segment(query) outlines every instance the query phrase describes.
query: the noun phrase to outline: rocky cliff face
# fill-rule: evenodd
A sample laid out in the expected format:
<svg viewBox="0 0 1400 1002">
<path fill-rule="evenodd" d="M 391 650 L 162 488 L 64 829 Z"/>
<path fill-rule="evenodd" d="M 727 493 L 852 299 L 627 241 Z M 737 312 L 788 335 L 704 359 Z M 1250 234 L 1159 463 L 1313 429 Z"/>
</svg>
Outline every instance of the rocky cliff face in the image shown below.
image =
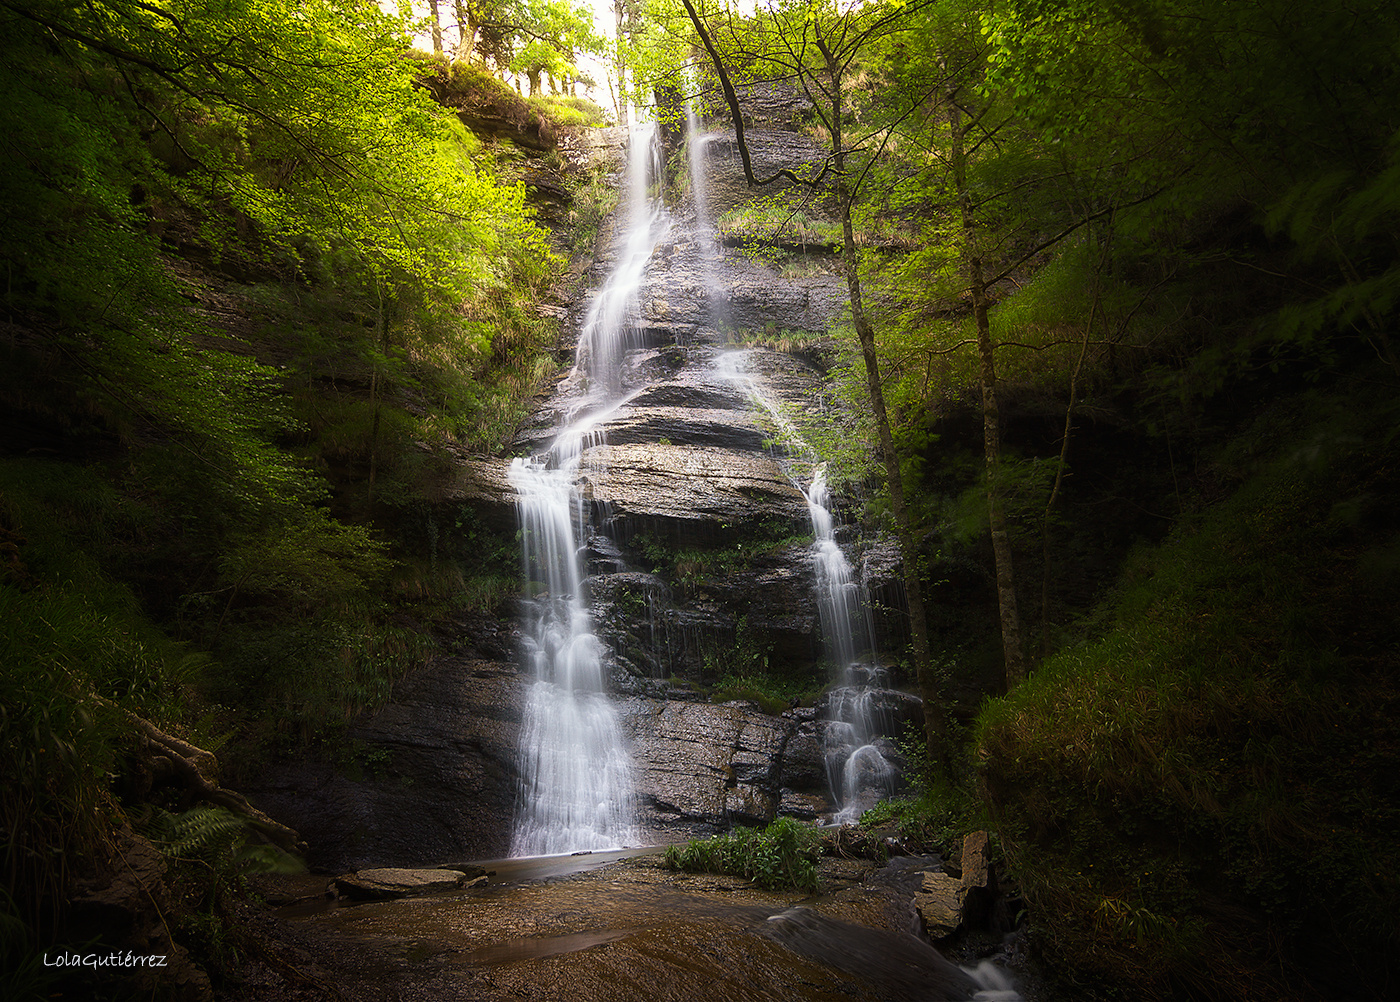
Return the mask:
<svg viewBox="0 0 1400 1002">
<path fill-rule="evenodd" d="M 671 229 L 654 251 L 640 292 L 641 324 L 622 364 L 623 402 L 597 421 L 584 452 L 578 487 L 594 533 L 584 540 L 586 593 L 631 747 L 646 842 L 683 838 L 739 823 L 762 824 L 781 812 L 809 819 L 831 811 L 826 725 L 821 707 L 791 708 L 775 717 L 749 702 L 703 702 L 685 680 L 714 683 L 746 636 L 760 638 L 764 656 L 788 674 L 824 674 L 808 506 L 793 479 L 810 477 L 810 466 L 783 428 L 789 417 L 829 407 L 821 348 L 799 356 L 743 343 L 763 331 L 825 332 L 844 304 L 844 281 L 819 251 L 793 278 L 711 238 L 696 226 L 694 193 L 672 192 Z M 259 792 L 268 809 L 302 831 L 326 868 L 348 869 L 371 864 L 411 864 L 505 854 L 519 780 L 515 752 L 527 676 L 504 632 L 484 657 L 444 655 L 403 681 L 390 704 L 354 730 L 365 763 L 357 780 L 327 766 L 300 766 Z M 478 518 L 504 529 L 515 525 L 515 492 L 506 479 L 507 460 L 464 457 L 444 503 L 470 506 Z M 512 446 L 517 455 L 542 451 L 572 420 L 587 387 L 575 374 L 564 378 Z M 748 197 L 734 150 L 721 138 L 707 144 L 704 202 L 714 215 Z M 756 130 L 749 136 L 763 171 L 821 156 L 815 144 L 792 133 Z M 875 545 L 865 555 L 878 598 L 897 607 L 897 553 Z M 564 353 L 573 352 L 587 306 L 586 296 L 573 306 Z M 901 639 L 897 614 L 885 614 L 880 641 L 890 651 Z M 600 285 L 614 264 L 607 250 L 589 268 L 590 284 Z M 891 716 L 918 715 L 907 697 L 890 692 Z M 602 135 L 591 149 L 595 157 L 617 152 Z"/>
</svg>

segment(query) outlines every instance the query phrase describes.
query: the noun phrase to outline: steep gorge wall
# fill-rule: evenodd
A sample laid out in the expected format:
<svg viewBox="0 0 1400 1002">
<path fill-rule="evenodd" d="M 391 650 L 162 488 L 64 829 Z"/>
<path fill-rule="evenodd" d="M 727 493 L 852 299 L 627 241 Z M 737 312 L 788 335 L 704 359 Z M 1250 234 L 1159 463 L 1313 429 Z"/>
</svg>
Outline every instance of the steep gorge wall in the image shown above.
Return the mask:
<svg viewBox="0 0 1400 1002">
<path fill-rule="evenodd" d="M 843 306 L 844 286 L 833 259 L 820 248 L 790 277 L 736 248 L 722 248 L 697 229 L 693 196 L 670 178 L 671 229 L 652 254 L 641 296 L 642 330 L 623 362 L 623 381 L 637 390 L 603 420 L 584 457 L 582 491 L 599 532 L 584 540 L 586 588 L 598 634 L 610 648 L 607 664 L 638 775 L 643 840 L 655 842 L 716 830 L 732 822 L 761 823 L 781 812 L 808 818 L 829 810 L 819 707 L 794 707 L 775 717 L 748 702 L 713 704 L 700 697 L 693 683 L 714 683 L 744 642 L 752 642 L 782 672 L 821 679 L 823 668 L 807 503 L 789 476 L 795 461 L 771 415 L 752 403 L 754 387 L 786 413 L 817 413 L 830 406 L 821 359 L 750 347 L 736 371 L 736 342 L 754 332 L 779 329 L 822 335 Z M 400 683 L 390 704 L 350 731 L 359 759 L 350 769 L 311 764 L 283 770 L 255 791 L 270 811 L 300 829 L 313 845 L 313 862 L 328 869 L 377 863 L 418 863 L 506 854 L 519 779 L 515 759 L 527 676 L 512 622 L 462 621 L 455 651 L 442 653 Z M 514 528 L 515 492 L 504 477 L 508 459 L 466 456 L 445 491 L 444 504 L 468 506 L 474 517 L 505 532 Z M 569 421 L 584 388 L 566 375 L 515 440 L 514 454 L 540 452 Z M 716 215 L 747 196 L 734 148 L 721 138 L 707 143 L 706 203 Z M 757 151 L 775 162 L 819 158 L 820 148 L 799 134 L 757 130 L 749 136 Z M 605 226 L 584 282 L 596 288 L 611 270 L 610 226 Z M 620 130 L 591 136 L 579 155 L 611 158 L 620 171 Z M 588 299 L 584 293 L 571 304 L 560 355 L 571 361 Z M 879 586 L 889 593 L 898 569 L 888 546 L 872 551 Z M 895 716 L 916 717 L 917 704 L 891 693 Z"/>
</svg>

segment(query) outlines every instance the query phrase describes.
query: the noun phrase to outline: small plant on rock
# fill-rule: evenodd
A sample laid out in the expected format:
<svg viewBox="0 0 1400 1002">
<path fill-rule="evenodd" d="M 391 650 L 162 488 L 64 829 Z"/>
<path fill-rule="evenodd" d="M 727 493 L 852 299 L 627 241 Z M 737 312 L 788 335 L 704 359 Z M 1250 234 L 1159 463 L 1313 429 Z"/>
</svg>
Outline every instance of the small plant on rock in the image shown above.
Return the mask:
<svg viewBox="0 0 1400 1002">
<path fill-rule="evenodd" d="M 816 864 L 820 854 L 820 834 L 815 830 L 786 816 L 775 820 L 763 829 L 736 827 L 730 834 L 703 840 L 692 840 L 684 846 L 672 845 L 667 850 L 664 858 L 668 868 L 690 872 L 706 872 L 740 876 L 770 890 L 794 889 L 814 894 L 820 885 Z"/>
</svg>

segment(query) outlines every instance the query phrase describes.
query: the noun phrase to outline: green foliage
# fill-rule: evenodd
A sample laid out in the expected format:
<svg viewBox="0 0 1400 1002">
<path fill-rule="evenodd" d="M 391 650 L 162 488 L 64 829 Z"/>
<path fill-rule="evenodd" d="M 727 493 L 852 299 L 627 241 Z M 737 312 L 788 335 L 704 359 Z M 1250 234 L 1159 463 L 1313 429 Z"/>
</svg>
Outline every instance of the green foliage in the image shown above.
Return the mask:
<svg viewBox="0 0 1400 1002">
<path fill-rule="evenodd" d="M 554 94 L 537 96 L 529 99 L 529 103 L 556 125 L 570 127 L 605 127 L 613 124 L 607 113 L 596 103 L 585 97 L 572 97 Z"/>
<path fill-rule="evenodd" d="M 619 193 L 616 186 L 610 182 L 608 170 L 600 163 L 586 170 L 568 171 L 564 179 L 572 197 L 568 215 L 568 227 L 564 235 L 569 249 L 576 254 L 592 254 L 601 226 L 618 204 Z"/>
<path fill-rule="evenodd" d="M 1385 329 L 1397 306 L 1394 242 L 1384 235 L 1396 213 L 1395 122 L 1377 110 L 1393 104 L 1398 84 L 1393 74 L 1381 71 L 1400 36 L 1400 20 L 1391 4 L 1368 1 L 1342 9 L 1305 8 L 1280 0 L 1224 7 L 1192 0 L 1162 4 L 1092 5 L 1070 0 L 1004 3 L 981 18 L 991 50 L 990 85 L 1008 92 L 1045 135 L 1130 153 L 1121 171 L 1159 194 L 1114 220 L 1120 236 L 1147 249 L 1235 201 L 1259 208 L 1254 221 L 1294 242 L 1298 255 L 1284 266 L 1287 276 L 1300 281 L 1265 335 L 1284 353 L 1337 333 L 1364 338 L 1395 369 L 1397 362 Z M 1184 165 L 1176 151 L 1190 148 L 1194 154 Z"/>
<path fill-rule="evenodd" d="M 8 343 L 5 398 L 58 428 L 80 449 L 116 433 L 125 461 L 104 480 L 125 518 L 103 538 L 65 513 L 62 530 L 102 567 L 118 567 L 146 603 L 218 653 L 226 668 L 216 686 L 254 704 L 287 705 L 290 679 L 328 700 L 331 720 L 382 700 L 407 658 L 422 648 L 386 627 L 383 600 L 394 566 L 385 534 L 369 526 L 375 494 L 421 497 L 441 473 L 418 445 L 456 438 L 470 448 L 492 449 L 511 436 L 553 364 L 545 352 L 557 330 L 534 314 L 533 299 L 557 263 L 524 208 L 523 188 L 499 183 L 478 162 L 479 144 L 414 86 L 421 66 L 403 57 L 402 21 L 356 0 L 155 8 L 115 0 L 79 9 L 42 2 L 0 11 L 11 45 L 4 68 L 9 161 L 0 183 L 11 211 L 0 226 L 0 251 L 11 264 L 5 302 L 19 335 Z M 322 472 L 361 479 L 368 469 L 375 488 L 335 499 Z M 235 335 L 203 320 L 209 315 L 246 317 Z M 49 491 L 41 503 L 66 512 L 75 500 Z M 234 286 L 219 271 L 257 279 Z"/>
<path fill-rule="evenodd" d="M 107 576 L 86 548 L 102 546 L 132 525 L 121 499 L 91 469 L 32 460 L 9 459 L 0 464 L 0 535 L 14 547 L 13 558 L 0 572 L 0 664 L 0 769 L 7 778 L 0 800 L 0 829 L 7 833 L 0 851 L 0 870 L 22 916 L 34 926 L 54 919 L 53 905 L 64 897 L 70 867 L 92 857 L 101 845 L 114 804 L 107 785 L 123 754 L 127 730 L 122 709 L 159 721 L 178 717 L 189 686 L 200 678 L 207 662 L 170 640 L 145 621 L 130 590 Z"/>
<path fill-rule="evenodd" d="M 740 241 L 744 246 L 757 248 L 764 245 L 795 245 L 804 249 L 809 245 L 823 246 L 838 243 L 841 238 L 841 225 L 820 218 L 811 207 L 793 197 L 770 196 L 751 196 L 744 204 L 727 210 L 716 221 L 716 231 L 720 237 Z"/>
<path fill-rule="evenodd" d="M 224 808 L 211 806 L 198 806 L 176 815 L 157 807 L 148 808 L 144 818 L 138 819 L 138 828 L 167 856 L 178 861 L 203 863 L 211 872 L 214 880 L 221 884 L 231 883 L 250 873 L 265 872 L 304 872 L 304 866 L 300 861 L 274 846 L 260 841 L 246 819 Z"/>
<path fill-rule="evenodd" d="M 657 574 L 667 574 L 686 591 L 703 586 L 705 579 L 711 576 L 723 576 L 751 568 L 755 560 L 793 546 L 810 544 L 811 536 L 792 534 L 792 524 L 780 521 L 768 521 L 743 527 L 743 536 L 725 544 L 710 547 L 684 546 L 650 533 L 640 533 L 630 542 Z M 738 528 L 725 525 L 725 529 Z"/>
<path fill-rule="evenodd" d="M 1129 563 L 1101 636 L 1055 655 L 1011 696 L 985 706 L 976 730 L 982 777 L 1046 946 L 1072 966 L 1118 983 L 1154 983 L 1171 976 L 1232 983 L 1263 947 L 1212 905 L 1222 893 L 1242 893 L 1266 925 L 1266 939 L 1386 953 L 1399 944 L 1400 860 L 1385 832 L 1400 821 L 1387 752 L 1395 743 L 1396 685 L 1374 654 L 1396 644 L 1394 620 L 1374 613 L 1396 591 L 1393 569 L 1379 592 L 1359 591 L 1357 569 L 1368 555 L 1389 551 L 1393 529 L 1374 537 L 1360 530 L 1359 512 L 1397 489 L 1392 470 L 1394 404 L 1352 386 L 1345 397 L 1313 394 L 1281 403 L 1216 459 L 1238 485 L 1229 498 L 1186 520 L 1163 546 L 1139 552 Z"/>
<path fill-rule="evenodd" d="M 868 830 L 896 829 L 902 844 L 909 847 L 922 846 L 947 854 L 960 847 L 962 838 L 970 831 L 988 827 L 985 807 L 974 789 L 951 784 L 944 777 L 929 782 L 915 796 L 886 799 L 861 815 L 859 826 Z M 910 735 L 922 747 L 922 733 Z"/>
<path fill-rule="evenodd" d="M 784 663 L 774 655 L 773 645 L 750 622 L 747 616 L 739 616 L 731 643 L 715 637 L 701 643 L 707 676 L 715 679 L 710 695 L 711 701 L 752 700 L 766 713 L 777 715 L 796 704 L 810 705 L 823 689 L 825 682 L 823 671 L 813 675 L 798 665 Z"/>
<path fill-rule="evenodd" d="M 831 333 L 783 328 L 776 324 L 768 324 L 760 329 L 730 332 L 729 338 L 731 342 L 746 346 L 760 346 L 776 351 L 799 356 L 807 355 L 825 358 L 834 352 L 835 346 Z"/>
<path fill-rule="evenodd" d="M 240 929 L 231 905 L 236 893 L 243 891 L 247 876 L 258 873 L 301 873 L 306 871 L 301 860 L 262 840 L 246 819 L 221 807 L 197 806 L 177 814 L 149 805 L 134 819 L 135 825 L 171 863 L 168 879 L 179 901 L 178 924 L 174 930 L 203 966 L 217 976 L 232 969 L 239 961 L 246 934 Z"/>
<path fill-rule="evenodd" d="M 770 890 L 791 889 L 813 893 L 818 890 L 820 882 L 816 864 L 820 856 L 820 833 L 786 816 L 775 820 L 762 830 L 737 826 L 730 834 L 705 840 L 693 840 L 684 846 L 669 845 L 664 856 L 667 868 L 691 872 L 705 872 L 740 876 Z"/>
</svg>

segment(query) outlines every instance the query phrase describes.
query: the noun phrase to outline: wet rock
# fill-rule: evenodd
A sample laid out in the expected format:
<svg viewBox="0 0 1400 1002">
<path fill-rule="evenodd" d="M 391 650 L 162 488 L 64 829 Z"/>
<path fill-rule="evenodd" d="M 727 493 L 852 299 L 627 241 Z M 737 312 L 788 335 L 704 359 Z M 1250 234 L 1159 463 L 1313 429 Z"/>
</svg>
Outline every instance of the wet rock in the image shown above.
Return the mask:
<svg viewBox="0 0 1400 1002">
<path fill-rule="evenodd" d="M 846 715 L 841 712 L 839 704 L 855 699 L 861 700 L 865 707 L 862 714 L 877 723 L 881 734 L 892 735 L 902 734 L 904 723 L 912 723 L 921 727 L 923 722 L 922 701 L 916 696 L 896 689 L 872 688 L 859 690 L 842 687 L 828 691 L 818 703 L 816 708 L 818 716 L 825 719 L 841 718 Z"/>
<path fill-rule="evenodd" d="M 644 815 L 673 820 L 677 817 L 713 825 L 766 823 L 776 815 L 780 800 L 779 778 L 783 748 L 797 723 L 793 719 L 768 716 L 742 703 L 714 704 L 632 698 L 621 701 L 620 719 L 631 746 L 639 796 Z"/>
<path fill-rule="evenodd" d="M 925 872 L 919 890 L 914 896 L 914 904 L 922 922 L 925 933 L 933 940 L 945 939 L 953 934 L 962 924 L 962 910 L 965 893 L 961 880 L 946 873 L 938 872 Z"/>
<path fill-rule="evenodd" d="M 648 443 L 739 450 L 760 453 L 764 451 L 769 434 L 756 424 L 731 411 L 690 407 L 643 407 L 629 406 L 607 425 L 608 442 L 613 445 Z"/>
<path fill-rule="evenodd" d="M 334 879 L 335 886 L 341 895 L 357 900 L 387 900 L 423 894 L 441 893 L 461 888 L 467 880 L 467 875 L 461 872 L 441 869 L 375 868 L 342 875 Z M 477 883 L 485 880 L 484 875 L 474 878 Z"/>
<path fill-rule="evenodd" d="M 614 535 L 628 536 L 638 528 L 646 527 L 691 540 L 712 539 L 735 533 L 740 525 L 751 520 L 774 519 L 790 522 L 796 528 L 809 520 L 806 501 L 771 457 L 729 449 L 704 449 L 696 447 L 630 444 L 599 446 L 584 453 L 588 473 L 583 492 L 606 516 Z"/>
<path fill-rule="evenodd" d="M 824 815 L 829 815 L 834 809 L 829 800 L 825 797 L 810 793 L 804 793 L 785 788 L 781 791 L 777 814 L 784 816 L 789 816 L 799 820 L 812 822 Z"/>
<path fill-rule="evenodd" d="M 471 862 L 464 862 L 460 863 L 448 863 L 435 868 L 440 870 L 461 872 L 467 881 L 466 886 L 473 886 L 478 882 L 478 878 L 483 878 L 494 875 L 496 871 L 487 869 L 479 864 Z"/>
<path fill-rule="evenodd" d="M 796 953 L 829 964 L 879 987 L 882 999 L 897 1000 L 971 998 L 979 987 L 966 973 L 927 944 L 906 934 L 884 932 L 827 918 L 807 908 L 795 907 L 769 917 L 760 933 Z"/>
<path fill-rule="evenodd" d="M 812 117 L 812 104 L 803 90 L 788 81 L 769 81 L 764 80 L 736 86 L 747 125 L 766 125 L 772 128 L 797 132 Z"/>
<path fill-rule="evenodd" d="M 361 751 L 353 763 L 341 767 L 310 757 L 275 763 L 248 787 L 249 798 L 273 817 L 296 826 L 310 846 L 308 862 L 317 869 L 343 872 L 372 864 L 424 865 L 451 858 L 504 856 L 508 851 L 518 776 L 516 758 L 526 679 L 511 664 L 444 656 L 429 662 L 396 683 L 394 700 L 349 732 Z"/>
<path fill-rule="evenodd" d="M 662 618 L 669 603 L 669 593 L 664 580 L 653 574 L 630 571 L 620 571 L 588 577 L 584 582 L 585 599 L 590 601 L 595 633 L 615 657 L 625 660 L 635 672 L 647 677 L 658 678 L 667 674 L 668 661 L 662 627 Z"/>
<path fill-rule="evenodd" d="M 827 156 L 826 148 L 813 137 L 785 130 L 759 127 L 745 129 L 745 136 L 755 176 L 769 177 L 781 169 L 791 169 L 800 175 L 805 169 L 813 175 L 820 170 Z M 705 196 L 712 215 L 717 219 L 729 209 L 748 204 L 755 196 L 746 179 L 733 130 L 728 128 L 714 138 L 705 146 L 707 182 Z M 790 180 L 781 179 L 764 188 L 762 195 L 768 197 L 775 194 L 794 193 L 801 199 L 808 193 Z M 813 214 L 821 212 L 825 203 L 809 203 L 808 210 Z"/>
<path fill-rule="evenodd" d="M 782 777 L 784 784 L 795 789 L 824 789 L 827 784 L 824 743 L 815 721 L 801 723 L 785 748 Z"/>
<path fill-rule="evenodd" d="M 720 652 L 733 651 L 739 643 L 748 642 L 775 663 L 792 665 L 813 664 L 822 654 L 810 554 L 804 543 L 750 557 L 748 568 L 693 575 L 659 616 L 669 672 L 690 675 L 704 675 L 707 664 Z"/>
<path fill-rule="evenodd" d="M 590 535 L 585 544 L 582 554 L 586 574 L 598 576 L 629 571 L 628 562 L 617 543 L 609 537 L 596 533 Z"/>
<path fill-rule="evenodd" d="M 908 619 L 905 613 L 905 598 L 903 576 L 903 558 L 898 542 L 893 536 L 883 535 L 866 543 L 860 554 L 860 572 L 870 600 L 874 624 L 876 645 L 881 652 L 902 650 L 909 640 Z"/>
<path fill-rule="evenodd" d="M 984 830 L 966 835 L 963 845 L 960 876 L 947 872 L 922 872 L 920 889 L 914 894 L 913 901 L 927 935 L 934 940 L 948 938 L 961 928 L 972 928 L 981 926 L 990 915 L 995 904 L 995 883 L 987 856 L 988 835 Z"/>
</svg>

